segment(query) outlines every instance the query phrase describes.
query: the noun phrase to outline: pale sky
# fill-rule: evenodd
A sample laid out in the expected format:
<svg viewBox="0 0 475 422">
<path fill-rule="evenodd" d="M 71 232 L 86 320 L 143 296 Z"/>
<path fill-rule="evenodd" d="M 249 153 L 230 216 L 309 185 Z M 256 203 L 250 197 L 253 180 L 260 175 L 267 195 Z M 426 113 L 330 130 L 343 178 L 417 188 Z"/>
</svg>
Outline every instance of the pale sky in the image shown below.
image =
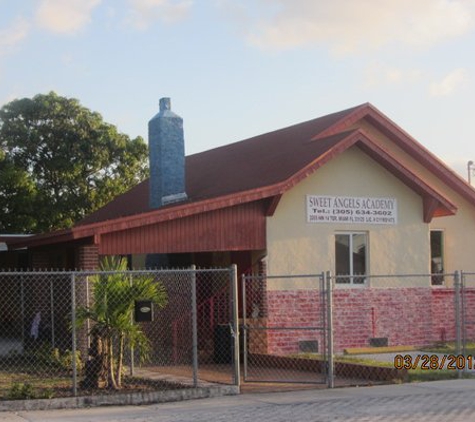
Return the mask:
<svg viewBox="0 0 475 422">
<path fill-rule="evenodd" d="M 206 150 L 364 103 L 369 101 L 466 179 L 467 160 L 475 160 L 475 131 L 470 130 L 475 111 L 475 0 L 107 0 L 0 0 L 0 106 L 14 99 L 54 91 L 60 95 L 79 99 L 83 105 L 102 114 L 105 120 L 133 138 L 139 135 L 147 139 L 147 123 L 158 111 L 159 97 L 171 97 L 172 110 L 184 118 L 187 154 Z"/>
</svg>

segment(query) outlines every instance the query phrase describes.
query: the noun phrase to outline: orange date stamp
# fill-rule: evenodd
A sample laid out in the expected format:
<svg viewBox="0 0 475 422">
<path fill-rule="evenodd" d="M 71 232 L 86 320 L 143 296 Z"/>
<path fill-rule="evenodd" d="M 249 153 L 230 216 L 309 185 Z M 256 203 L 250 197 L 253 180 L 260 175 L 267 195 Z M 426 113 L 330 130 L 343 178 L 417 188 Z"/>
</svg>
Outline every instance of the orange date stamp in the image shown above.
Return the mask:
<svg viewBox="0 0 475 422">
<path fill-rule="evenodd" d="M 414 370 L 419 368 L 422 370 L 461 370 L 466 369 L 470 370 L 475 369 L 473 355 L 468 355 L 466 356 L 461 354 L 457 355 L 451 354 L 447 355 L 437 354 L 419 354 L 415 355 L 407 354 L 403 355 L 399 354 L 394 357 L 394 368 L 399 369 L 410 369 Z"/>
</svg>

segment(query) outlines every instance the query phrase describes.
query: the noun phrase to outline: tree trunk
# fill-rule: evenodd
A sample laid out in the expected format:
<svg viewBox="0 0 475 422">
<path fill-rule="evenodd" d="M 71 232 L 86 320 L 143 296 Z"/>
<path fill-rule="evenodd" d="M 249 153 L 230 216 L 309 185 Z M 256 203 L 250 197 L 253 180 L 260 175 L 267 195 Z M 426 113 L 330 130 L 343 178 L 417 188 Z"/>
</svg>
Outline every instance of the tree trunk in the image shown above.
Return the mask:
<svg viewBox="0 0 475 422">
<path fill-rule="evenodd" d="M 97 388 L 101 389 L 107 387 L 108 369 L 108 356 L 106 343 L 99 333 L 94 333 L 92 336 L 92 341 L 89 350 L 89 357 L 85 367 L 85 378 L 81 383 L 81 387 L 86 389 L 89 388 Z"/>
<path fill-rule="evenodd" d="M 109 386 L 117 390 L 118 388 L 115 376 L 114 365 L 113 339 L 112 336 L 108 339 L 109 347 L 108 353 L 109 375 L 108 379 L 109 383 Z"/>
<path fill-rule="evenodd" d="M 118 361 L 117 364 L 117 375 L 116 373 L 117 381 L 117 385 L 120 389 L 122 386 L 122 377 L 123 365 L 124 351 L 125 335 L 122 331 L 119 337 Z"/>
</svg>

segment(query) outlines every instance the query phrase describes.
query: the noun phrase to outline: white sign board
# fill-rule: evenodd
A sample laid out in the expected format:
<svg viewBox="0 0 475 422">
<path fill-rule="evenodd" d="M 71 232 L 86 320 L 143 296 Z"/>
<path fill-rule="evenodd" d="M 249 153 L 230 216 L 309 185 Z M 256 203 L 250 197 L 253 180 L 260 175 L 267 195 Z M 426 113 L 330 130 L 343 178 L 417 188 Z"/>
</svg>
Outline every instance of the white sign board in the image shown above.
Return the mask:
<svg viewBox="0 0 475 422">
<path fill-rule="evenodd" d="M 321 196 L 307 195 L 307 223 L 335 223 L 358 224 L 374 224 L 393 225 L 397 224 L 397 198 L 357 197 L 333 196 Z"/>
</svg>

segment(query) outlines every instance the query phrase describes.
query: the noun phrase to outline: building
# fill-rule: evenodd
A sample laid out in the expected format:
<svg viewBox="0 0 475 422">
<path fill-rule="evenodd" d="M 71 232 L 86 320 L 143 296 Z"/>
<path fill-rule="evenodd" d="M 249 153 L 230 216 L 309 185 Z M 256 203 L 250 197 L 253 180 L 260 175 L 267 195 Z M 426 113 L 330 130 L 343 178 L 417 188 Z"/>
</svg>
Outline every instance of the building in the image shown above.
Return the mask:
<svg viewBox="0 0 475 422">
<path fill-rule="evenodd" d="M 184 267 L 194 264 L 200 267 L 238 265 L 238 272 L 264 272 L 269 275 L 314 274 L 329 270 L 338 276 L 336 286 L 340 289 L 351 288 L 352 296 L 378 286 L 369 282 L 369 275 L 430 274 L 434 276 L 420 277 L 409 286 L 406 281 L 395 278 L 392 287 L 433 289 L 432 295 L 440 295 L 436 288 L 450 283 L 442 274 L 460 269 L 475 271 L 473 256 L 475 237 L 466 234 L 475 232 L 475 190 L 440 160 L 371 104 L 365 104 L 228 145 L 185 157 L 182 119 L 171 111 L 169 99 L 161 99 L 159 112 L 149 123 L 151 177 L 87 217 L 70 229 L 12 241 L 8 250 L 27 247 L 32 268 L 96 269 L 101 255 L 126 255 L 134 268 L 149 266 Z M 267 287 L 268 303 L 272 303 L 272 292 L 286 291 L 285 286 Z M 368 341 L 365 333 L 361 338 L 350 342 L 356 346 Z M 436 303 L 454 301 L 448 297 Z"/>
<path fill-rule="evenodd" d="M 8 243 L 14 242 L 18 240 L 24 240 L 31 236 L 30 235 L 8 234 L 0 234 L 0 269 L 9 269 L 26 268 L 28 265 L 28 254 L 26 248 L 22 249 L 17 249 L 13 251 L 9 251 L 8 247 Z"/>
</svg>

